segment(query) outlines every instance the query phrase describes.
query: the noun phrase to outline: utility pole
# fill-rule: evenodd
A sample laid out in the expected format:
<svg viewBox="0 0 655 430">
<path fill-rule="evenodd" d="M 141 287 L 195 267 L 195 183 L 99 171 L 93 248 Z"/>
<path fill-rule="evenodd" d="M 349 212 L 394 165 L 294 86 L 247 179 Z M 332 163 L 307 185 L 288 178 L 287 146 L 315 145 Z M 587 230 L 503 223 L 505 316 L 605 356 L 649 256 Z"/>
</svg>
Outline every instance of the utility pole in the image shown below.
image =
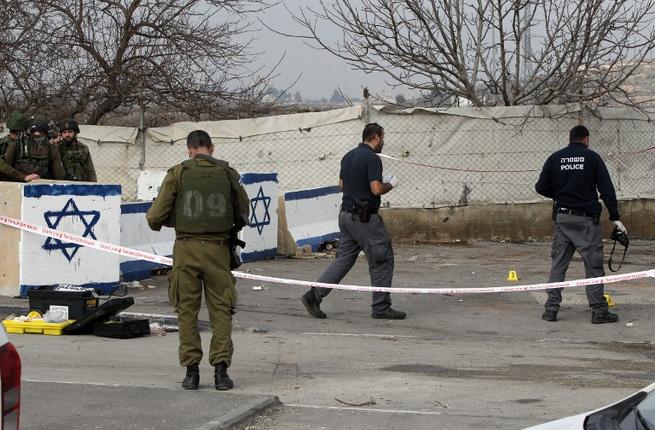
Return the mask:
<svg viewBox="0 0 655 430">
<path fill-rule="evenodd" d="M 531 59 L 532 57 L 531 41 L 532 11 L 532 7 L 531 0 L 528 0 L 524 9 L 523 22 L 524 29 L 523 36 L 523 76 L 524 86 L 530 78 L 532 71 Z"/>
</svg>

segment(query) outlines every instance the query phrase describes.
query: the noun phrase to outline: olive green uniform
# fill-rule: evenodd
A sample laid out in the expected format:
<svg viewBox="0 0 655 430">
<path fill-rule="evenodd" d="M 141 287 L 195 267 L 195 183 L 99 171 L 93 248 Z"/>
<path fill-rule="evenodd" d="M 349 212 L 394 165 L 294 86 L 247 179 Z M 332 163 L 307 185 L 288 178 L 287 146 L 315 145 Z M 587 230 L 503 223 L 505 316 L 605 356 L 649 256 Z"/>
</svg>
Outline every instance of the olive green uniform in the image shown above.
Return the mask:
<svg viewBox="0 0 655 430">
<path fill-rule="evenodd" d="M 157 197 L 146 216 L 151 229 L 159 231 L 163 225 L 176 227 L 176 239 L 173 252 L 173 269 L 170 277 L 169 298 L 178 315 L 180 364 L 186 367 L 200 362 L 203 356 L 197 324 L 203 286 L 212 329 L 212 336 L 209 354 L 209 363 L 214 366 L 223 361 L 229 368 L 233 352 L 233 344 L 231 339 L 232 319 L 237 297 L 234 278 L 231 273 L 228 240 L 232 229 L 241 227 L 247 222 L 249 214 L 249 198 L 239 182 L 239 174 L 225 162 L 203 155 L 199 155 L 170 169 L 165 177 Z"/>
<path fill-rule="evenodd" d="M 70 142 L 62 141 L 57 145 L 65 172 L 67 180 L 90 182 L 97 182 L 96 172 L 92 160 L 90 152 L 87 146 L 75 139 Z"/>
<path fill-rule="evenodd" d="M 43 143 L 38 143 L 33 139 L 29 137 L 24 137 L 18 141 L 13 145 L 8 146 L 5 157 L 5 161 L 15 169 L 25 175 L 30 174 L 37 174 L 43 179 L 65 179 L 65 173 L 59 152 L 55 146 L 48 143 L 47 137 Z"/>
<path fill-rule="evenodd" d="M 5 157 L 7 152 L 8 152 L 9 148 L 13 148 L 12 151 L 15 151 L 16 140 L 10 139 L 12 138 L 8 135 L 0 139 L 0 180 L 4 181 L 8 181 L 23 182 L 26 175 L 13 168 L 10 164 L 5 161 Z"/>
</svg>

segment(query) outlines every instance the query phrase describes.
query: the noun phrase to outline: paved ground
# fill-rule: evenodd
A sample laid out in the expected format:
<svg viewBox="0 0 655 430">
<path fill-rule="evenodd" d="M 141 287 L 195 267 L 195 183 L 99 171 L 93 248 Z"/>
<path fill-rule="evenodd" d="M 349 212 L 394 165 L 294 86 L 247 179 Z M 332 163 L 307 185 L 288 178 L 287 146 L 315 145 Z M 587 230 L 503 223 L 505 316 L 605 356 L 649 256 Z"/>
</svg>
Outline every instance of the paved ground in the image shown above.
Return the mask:
<svg viewBox="0 0 655 430">
<path fill-rule="evenodd" d="M 618 324 L 592 325 L 583 289 L 566 290 L 559 323 L 548 323 L 540 320 L 544 293 L 450 296 L 394 295 L 394 307 L 409 312 L 407 321 L 383 321 L 370 319 L 370 295 L 335 291 L 323 302 L 328 320 L 310 318 L 298 300 L 303 288 L 266 284 L 261 291 L 252 290 L 256 283 L 239 281 L 239 305 L 235 320 L 236 352 L 231 374 L 238 386 L 228 395 L 243 396 L 277 395 L 283 404 L 240 427 L 251 429 L 340 429 L 407 428 L 418 429 L 519 428 L 588 410 L 616 400 L 655 381 L 654 344 L 655 279 L 645 279 L 607 286 L 622 320 Z M 178 395 L 182 371 L 176 364 L 176 335 L 121 341 L 84 336 L 72 337 L 11 336 L 24 360 L 26 381 L 77 384 L 92 384 L 143 389 L 170 389 Z M 521 283 L 537 283 L 547 280 L 549 244 L 540 242 L 517 244 L 483 242 L 471 244 L 431 246 L 397 246 L 395 285 L 410 287 L 460 286 L 464 287 L 505 285 L 508 270 L 517 270 Z M 242 266 L 254 273 L 313 280 L 330 261 L 329 255 L 318 258 L 272 260 Z M 128 291 L 137 301 L 131 312 L 171 314 L 166 298 L 165 277 L 155 277 Z M 653 268 L 655 249 L 653 242 L 633 241 L 623 273 Z M 368 284 L 367 268 L 362 260 L 344 282 Z M 142 406 L 157 417 L 171 408 L 166 402 L 153 404 L 143 397 Z M 583 277 L 582 262 L 575 258 L 568 279 Z M 3 306 L 25 306 L 25 300 L 2 299 Z M 205 364 L 202 377 L 206 385 L 211 379 L 211 369 Z M 219 395 L 207 385 L 200 395 Z M 203 333 L 203 341 L 208 345 L 209 333 Z M 28 409 L 26 421 L 37 411 Z M 65 402 L 59 414 L 66 416 Z"/>
</svg>

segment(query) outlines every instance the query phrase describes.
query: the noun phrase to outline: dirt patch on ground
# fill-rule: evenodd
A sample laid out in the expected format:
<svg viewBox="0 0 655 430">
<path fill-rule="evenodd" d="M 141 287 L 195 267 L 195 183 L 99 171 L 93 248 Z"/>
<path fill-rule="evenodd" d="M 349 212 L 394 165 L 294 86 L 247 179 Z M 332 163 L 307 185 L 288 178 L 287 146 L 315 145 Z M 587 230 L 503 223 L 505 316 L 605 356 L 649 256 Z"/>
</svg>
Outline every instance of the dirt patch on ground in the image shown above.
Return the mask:
<svg viewBox="0 0 655 430">
<path fill-rule="evenodd" d="M 521 364 L 502 367 L 467 369 L 417 363 L 411 364 L 399 364 L 381 368 L 382 371 L 424 375 L 442 378 L 469 379 L 492 379 L 516 381 L 554 383 L 571 387 L 596 387 L 600 388 L 613 387 L 640 388 L 650 383 L 655 375 L 655 371 L 651 362 L 637 362 L 629 360 L 608 360 L 602 359 L 594 360 L 579 360 L 588 366 L 570 366 L 532 365 Z"/>
</svg>

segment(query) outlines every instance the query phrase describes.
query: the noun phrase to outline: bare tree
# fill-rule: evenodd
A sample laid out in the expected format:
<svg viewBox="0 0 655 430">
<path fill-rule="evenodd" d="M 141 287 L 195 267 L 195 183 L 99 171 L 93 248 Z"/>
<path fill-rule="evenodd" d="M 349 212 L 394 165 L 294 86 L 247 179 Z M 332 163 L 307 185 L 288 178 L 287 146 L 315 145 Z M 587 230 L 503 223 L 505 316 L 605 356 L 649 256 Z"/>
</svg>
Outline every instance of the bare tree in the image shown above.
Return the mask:
<svg viewBox="0 0 655 430">
<path fill-rule="evenodd" d="M 27 0 L 13 1 L 18 11 L 15 25 L 8 31 L 16 49 L 2 75 L 4 91 L 9 94 L 19 94 L 25 106 L 56 113 L 56 117 L 79 115 L 90 124 L 98 124 L 109 114 L 129 111 L 139 103 L 149 104 L 161 109 L 184 113 L 193 119 L 209 117 L 233 117 L 243 107 L 250 111 L 262 109 L 258 102 L 266 90 L 272 71 L 251 70 L 254 55 L 250 48 L 248 14 L 269 7 L 265 0 Z M 17 38 L 19 34 L 28 34 L 22 41 Z M 37 17 L 31 21 L 26 17 Z"/>
<path fill-rule="evenodd" d="M 460 98 L 468 99 L 474 106 L 560 103 L 572 101 L 589 102 L 626 94 L 621 86 L 642 62 L 648 61 L 655 45 L 655 0 L 470 0 L 336 0 L 322 1 L 319 9 L 303 8 L 291 14 L 304 30 L 303 34 L 285 34 L 305 39 L 311 46 L 328 51 L 345 60 L 356 69 L 387 74 L 391 86 L 408 87 L 419 91 L 435 104 L 454 103 Z M 340 28 L 341 36 L 336 41 L 329 38 L 324 31 L 326 25 Z"/>
</svg>

